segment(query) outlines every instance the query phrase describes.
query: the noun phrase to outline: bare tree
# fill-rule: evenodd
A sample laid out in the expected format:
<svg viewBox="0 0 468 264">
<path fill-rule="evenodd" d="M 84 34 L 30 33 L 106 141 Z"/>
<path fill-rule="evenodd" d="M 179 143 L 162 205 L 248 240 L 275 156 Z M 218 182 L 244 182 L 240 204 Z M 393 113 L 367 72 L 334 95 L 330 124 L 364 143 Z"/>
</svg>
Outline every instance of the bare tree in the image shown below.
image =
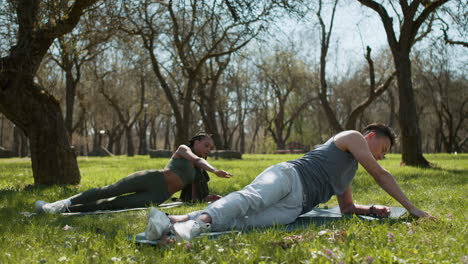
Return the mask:
<svg viewBox="0 0 468 264">
<path fill-rule="evenodd" d="M 285 149 L 285 144 L 291 134 L 291 129 L 296 119 L 300 114 L 312 101 L 318 98 L 310 91 L 301 91 L 306 87 L 311 87 L 311 77 L 305 64 L 296 57 L 294 52 L 288 51 L 277 51 L 269 61 L 264 61 L 259 67 L 262 84 L 268 90 L 269 98 L 264 102 L 270 110 L 265 112 L 266 116 L 265 118 L 268 122 L 267 128 L 274 140 L 278 149 Z"/>
<path fill-rule="evenodd" d="M 366 108 L 370 106 L 372 102 L 385 92 L 391 84 L 396 73 L 391 74 L 386 80 L 377 87 L 378 83 L 376 81 L 375 71 L 374 67 L 374 63 L 371 57 L 371 49 L 368 45 L 367 50 L 366 57 L 369 67 L 369 88 L 367 97 L 354 108 L 350 113 L 346 121 L 345 125 L 345 129 L 350 130 L 355 130 L 357 121 L 359 116 L 363 113 Z"/>
<path fill-rule="evenodd" d="M 111 72 L 106 72 L 103 74 L 96 73 L 97 80 L 100 80 L 99 87 L 100 92 L 107 102 L 115 112 L 125 132 L 127 140 L 127 156 L 134 156 L 135 152 L 133 141 L 133 128 L 135 123 L 138 119 L 144 108 L 144 102 L 146 86 L 143 76 L 140 76 L 139 84 L 132 84 L 132 81 L 137 81 L 130 77 L 136 74 L 132 71 L 128 72 L 119 72 L 118 70 L 114 70 Z M 134 85 L 139 85 L 139 96 L 134 96 L 138 102 L 136 102 L 127 94 L 138 94 L 138 92 L 132 92 L 129 88 Z M 118 78 L 108 78 L 109 74 L 114 76 L 119 75 L 124 75 L 128 76 L 127 80 L 118 80 Z M 116 89 L 122 89 L 123 87 L 127 88 L 125 94 L 116 92 Z M 136 86 L 134 90 L 138 90 Z"/>
<path fill-rule="evenodd" d="M 286 1 L 224 1 L 220 2 L 214 1 L 173 1 L 154 3 L 146 1 L 139 7 L 134 7 L 130 1 L 125 6 L 132 27 L 122 26 L 122 30 L 130 34 L 140 36 L 151 60 L 153 69 L 172 108 L 176 124 L 176 130 L 175 145 L 180 144 L 186 141 L 190 132 L 188 128 L 193 124 L 192 115 L 193 110 L 192 102 L 203 67 L 211 60 L 228 55 L 242 48 L 261 31 L 266 27 L 269 18 L 275 15 L 277 9 L 293 6 Z"/>
<path fill-rule="evenodd" d="M 81 108 L 79 119 L 74 121 L 75 103 L 77 88 L 82 76 L 82 68 L 83 64 L 94 59 L 103 50 L 107 48 L 103 43 L 109 40 L 112 32 L 108 30 L 104 30 L 106 24 L 102 21 L 98 21 L 97 15 L 91 16 L 88 13 L 88 17 L 85 17 L 85 22 L 80 25 L 71 33 L 60 37 L 54 42 L 55 44 L 49 53 L 49 55 L 65 73 L 65 124 L 71 139 L 74 132 L 83 120 L 86 113 L 86 108 Z"/>
<path fill-rule="evenodd" d="M 468 23 L 466 18 L 468 11 L 468 6 L 465 1 L 461 0 L 456 0 L 449 3 L 449 6 L 444 6 L 440 9 L 442 10 L 441 14 L 436 13 L 437 20 L 441 23 L 440 27 L 442 32 L 442 37 L 447 44 L 452 45 L 458 45 L 467 48 L 468 46 L 468 42 L 465 38 L 468 32 Z"/>
<path fill-rule="evenodd" d="M 455 70 L 453 65 L 455 64 L 448 51 L 447 46 L 437 46 L 432 48 L 424 58 L 419 58 L 415 60 L 416 72 L 416 85 L 422 86 L 430 93 L 425 93 L 425 98 L 429 97 L 433 108 L 430 112 L 435 112 L 437 122 L 435 123 L 436 132 L 433 137 L 440 140 L 446 152 L 462 152 L 463 146 L 467 140 L 468 136 L 468 99 L 466 74 L 466 70 L 462 68 Z M 440 144 L 435 143 L 436 147 Z"/>
<path fill-rule="evenodd" d="M 411 49 L 416 42 L 426 36 L 431 29 L 431 23 L 433 15 L 437 9 L 449 0 L 427 1 L 416 0 L 408 2 L 407 0 L 399 1 L 402 16 L 397 13 L 399 32 L 399 37 L 397 38 L 392 19 L 384 6 L 376 1 L 370 0 L 357 0 L 362 4 L 375 11 L 380 17 L 386 33 L 388 43 L 392 52 L 396 71 L 400 104 L 399 105 L 399 123 L 401 131 L 402 156 L 402 160 L 406 165 L 419 166 L 429 166 L 429 162 L 424 157 L 422 153 L 422 146 L 419 125 L 413 88 L 411 79 L 412 73 L 410 55 Z M 429 25 L 418 36 L 418 33 L 429 18 Z M 396 10 L 394 3 L 390 2 L 393 10 Z"/>
<path fill-rule="evenodd" d="M 367 47 L 365 56 L 369 69 L 369 89 L 366 97 L 348 111 L 347 118 L 340 118 L 345 120 L 343 126 L 332 107 L 328 98 L 334 93 L 330 91 L 326 76 L 327 56 L 330 46 L 330 41 L 333 29 L 336 10 L 338 4 L 338 0 L 334 0 L 329 23 L 328 30 L 324 21 L 322 13 L 322 1 L 320 0 L 316 15 L 319 21 L 321 36 L 320 71 L 320 78 L 319 98 L 329 123 L 336 133 L 343 131 L 345 129 L 352 130 L 356 129 L 356 124 L 358 119 L 362 114 L 390 85 L 394 77 L 394 73 L 378 82 L 377 83 L 375 74 L 374 63 L 371 57 L 371 47 Z"/>
<path fill-rule="evenodd" d="M 226 138 L 226 133 L 227 125 L 222 118 L 219 122 L 223 124 L 221 130 L 218 125 L 218 114 L 221 110 L 221 115 L 225 115 L 220 106 L 221 100 L 221 96 L 224 100 L 225 94 L 222 88 L 219 87 L 220 80 L 231 59 L 231 56 L 224 56 L 226 58 L 218 57 L 208 61 L 201 71 L 200 78 L 198 78 L 197 87 L 197 97 L 194 98 L 194 101 L 198 106 L 206 131 L 211 134 L 215 144 L 219 149 L 229 149 L 230 147 Z"/>
<path fill-rule="evenodd" d="M 69 33 L 77 24 L 87 8 L 98 2 L 94 0 L 79 0 L 71 2 L 60 2 L 60 4 L 42 4 L 41 1 L 23 0 L 19 1 L 10 1 L 7 6 L 17 17 L 9 23 L 17 23 L 16 39 L 8 54 L 0 59 L 0 111 L 26 134 L 30 142 L 31 156 L 34 180 L 35 184 L 77 184 L 81 180 L 75 154 L 70 142 L 59 104 L 55 98 L 34 81 L 34 77 L 44 56 L 55 39 Z"/>
<path fill-rule="evenodd" d="M 328 100 L 329 93 L 328 92 L 328 85 L 326 77 L 327 56 L 329 49 L 330 45 L 330 41 L 332 33 L 338 0 L 334 0 L 331 14 L 328 29 L 323 20 L 322 15 L 322 0 L 320 0 L 318 4 L 319 5 L 316 13 L 319 23 L 321 31 L 321 35 L 320 39 L 321 43 L 320 62 L 320 78 L 319 99 L 330 124 L 337 133 L 343 130 L 343 129 L 337 118 L 335 113 L 332 108 Z"/>
</svg>

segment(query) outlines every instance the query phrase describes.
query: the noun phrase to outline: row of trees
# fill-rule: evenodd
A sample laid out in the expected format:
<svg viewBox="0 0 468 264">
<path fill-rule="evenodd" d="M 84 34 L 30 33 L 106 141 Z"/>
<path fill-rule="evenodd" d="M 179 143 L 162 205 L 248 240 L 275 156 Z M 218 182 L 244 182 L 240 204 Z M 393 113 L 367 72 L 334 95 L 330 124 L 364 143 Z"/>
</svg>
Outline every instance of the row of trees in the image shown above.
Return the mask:
<svg viewBox="0 0 468 264">
<path fill-rule="evenodd" d="M 339 75 L 331 76 L 327 67 L 338 1 L 319 1 L 313 4 L 285 1 L 128 1 L 64 1 L 56 4 L 46 1 L 2 1 L 6 9 L 0 16 L 1 32 L 11 44 L 3 44 L 0 79 L 0 141 L 8 140 L 6 135 L 14 135 L 10 140 L 16 151 L 26 144 L 13 140 L 21 130 L 29 143 L 35 183 L 79 183 L 79 174 L 75 153 L 88 151 L 105 143 L 108 149 L 115 154 L 144 154 L 148 148 L 169 148 L 187 141 L 192 133 L 202 129 L 212 134 L 218 148 L 239 150 L 243 152 L 264 151 L 272 140 L 277 149 L 284 149 L 289 141 L 317 144 L 333 133 L 348 129 L 355 129 L 373 120 L 398 125 L 404 162 L 410 165 L 427 165 L 422 151 L 463 151 L 466 140 L 466 86 L 465 69 L 449 67 L 453 59 L 444 43 L 463 46 L 464 42 L 456 39 L 448 26 L 459 28 L 456 18 L 463 15 L 463 5 L 455 1 L 400 1 L 398 8 L 394 2 L 355 1 L 377 13 L 386 32 L 390 50 L 374 52 L 368 46 L 361 62 Z M 273 24 L 284 14 L 299 19 L 306 17 L 316 22 L 311 35 L 319 48 L 316 52 L 317 60 L 301 55 L 301 47 L 293 42 L 272 44 L 267 40 Z M 430 54 L 415 52 L 413 47 L 420 39 L 435 38 L 428 47 Z M 432 29 L 438 23 L 443 25 L 443 34 L 434 33 Z M 387 9 L 393 11 L 400 22 L 395 25 Z M 4 116 L 13 123 L 15 129 L 9 130 Z M 433 110 L 437 115 L 424 115 Z"/>
</svg>

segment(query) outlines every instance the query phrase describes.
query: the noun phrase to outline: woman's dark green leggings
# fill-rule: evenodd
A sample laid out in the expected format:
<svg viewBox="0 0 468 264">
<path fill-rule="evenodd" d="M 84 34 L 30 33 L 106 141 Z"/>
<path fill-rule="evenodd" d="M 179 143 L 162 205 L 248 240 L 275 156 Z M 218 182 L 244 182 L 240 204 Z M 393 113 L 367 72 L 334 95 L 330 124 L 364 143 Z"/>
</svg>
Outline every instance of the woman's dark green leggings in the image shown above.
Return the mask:
<svg viewBox="0 0 468 264">
<path fill-rule="evenodd" d="M 162 170 L 148 170 L 141 171 L 131 174 L 115 183 L 107 186 L 91 189 L 76 195 L 70 198 L 72 204 L 69 208 L 70 212 L 87 212 L 101 210 L 113 210 L 133 208 L 144 207 L 148 206 L 152 204 L 157 205 L 163 202 L 169 198 L 168 188 L 164 180 L 164 176 Z"/>
</svg>

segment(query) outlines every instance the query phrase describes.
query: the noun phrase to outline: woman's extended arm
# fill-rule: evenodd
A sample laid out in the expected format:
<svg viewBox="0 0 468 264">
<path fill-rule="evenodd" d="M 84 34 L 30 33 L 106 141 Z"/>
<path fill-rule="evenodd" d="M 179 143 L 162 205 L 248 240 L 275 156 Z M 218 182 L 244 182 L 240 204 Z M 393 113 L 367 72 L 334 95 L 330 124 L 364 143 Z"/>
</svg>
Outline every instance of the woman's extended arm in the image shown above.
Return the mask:
<svg viewBox="0 0 468 264">
<path fill-rule="evenodd" d="M 220 177 L 229 178 L 233 175 L 223 170 L 219 170 L 214 167 L 208 163 L 205 159 L 201 158 L 194 154 L 188 146 L 184 145 L 180 145 L 179 147 L 173 155 L 173 158 L 182 158 L 186 159 L 190 161 L 196 166 L 204 170 L 211 172 Z"/>
</svg>

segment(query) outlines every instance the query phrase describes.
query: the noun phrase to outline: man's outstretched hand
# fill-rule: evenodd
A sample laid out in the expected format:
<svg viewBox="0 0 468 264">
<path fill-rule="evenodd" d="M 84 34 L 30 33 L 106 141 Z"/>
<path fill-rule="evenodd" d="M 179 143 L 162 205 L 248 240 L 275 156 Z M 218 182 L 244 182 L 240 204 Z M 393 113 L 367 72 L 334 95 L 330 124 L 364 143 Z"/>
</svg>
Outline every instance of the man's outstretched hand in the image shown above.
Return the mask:
<svg viewBox="0 0 468 264">
<path fill-rule="evenodd" d="M 412 216 L 419 218 L 425 218 L 433 220 L 438 220 L 437 218 L 428 213 L 418 209 L 419 208 L 415 208 L 409 211 Z"/>
</svg>

